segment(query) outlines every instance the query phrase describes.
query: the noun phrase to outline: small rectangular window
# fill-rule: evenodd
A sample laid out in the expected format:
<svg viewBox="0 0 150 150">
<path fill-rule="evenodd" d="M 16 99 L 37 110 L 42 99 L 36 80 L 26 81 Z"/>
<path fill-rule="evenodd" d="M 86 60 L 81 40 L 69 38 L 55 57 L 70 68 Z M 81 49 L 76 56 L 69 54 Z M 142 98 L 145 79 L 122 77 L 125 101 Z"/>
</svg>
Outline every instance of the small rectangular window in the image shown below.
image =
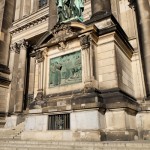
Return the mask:
<svg viewBox="0 0 150 150">
<path fill-rule="evenodd" d="M 39 8 L 41 8 L 47 5 L 47 0 L 39 0 Z"/>
<path fill-rule="evenodd" d="M 48 129 L 51 130 L 69 130 L 70 128 L 70 114 L 60 114 L 58 115 L 53 115 L 49 116 L 49 120 Z"/>
</svg>

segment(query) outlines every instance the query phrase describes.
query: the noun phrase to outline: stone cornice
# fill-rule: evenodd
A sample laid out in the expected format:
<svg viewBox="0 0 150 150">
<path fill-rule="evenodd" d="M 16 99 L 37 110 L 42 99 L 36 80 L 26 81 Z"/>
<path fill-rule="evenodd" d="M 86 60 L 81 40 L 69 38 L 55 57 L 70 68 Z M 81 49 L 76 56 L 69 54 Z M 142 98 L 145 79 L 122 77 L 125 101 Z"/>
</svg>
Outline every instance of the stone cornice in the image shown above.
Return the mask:
<svg viewBox="0 0 150 150">
<path fill-rule="evenodd" d="M 34 26 L 47 20 L 49 16 L 49 10 L 48 6 L 43 9 L 40 9 L 40 10 L 26 17 L 21 20 L 19 20 L 13 23 L 12 29 L 11 27 L 10 29 L 10 33 L 13 34 L 26 30 L 29 28 Z"/>
<path fill-rule="evenodd" d="M 7 78 L 1 77 L 0 75 L 0 85 L 9 86 L 9 85 L 11 81 Z"/>
</svg>

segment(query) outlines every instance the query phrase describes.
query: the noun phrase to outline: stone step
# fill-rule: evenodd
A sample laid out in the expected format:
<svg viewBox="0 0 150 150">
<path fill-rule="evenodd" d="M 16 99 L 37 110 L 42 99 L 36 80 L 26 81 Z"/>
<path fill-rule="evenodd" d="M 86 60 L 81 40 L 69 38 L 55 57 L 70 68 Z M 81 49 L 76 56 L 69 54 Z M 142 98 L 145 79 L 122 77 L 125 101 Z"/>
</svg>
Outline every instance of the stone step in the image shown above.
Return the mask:
<svg viewBox="0 0 150 150">
<path fill-rule="evenodd" d="M 4 128 L 5 129 L 0 129 L 0 139 L 13 139 L 20 135 L 23 131 L 24 129 L 24 123 L 25 122 L 21 123 L 18 125 L 13 129 L 6 129 Z M 20 139 L 20 137 L 16 138 L 19 139 Z"/>
<path fill-rule="evenodd" d="M 24 150 L 22 149 L 29 150 L 35 150 L 33 149 L 39 150 L 37 149 L 42 150 L 46 149 L 53 150 L 150 150 L 150 145 L 149 141 L 145 142 L 137 141 L 139 142 L 59 142 L 41 141 L 34 141 L 10 140 L 0 140 L 0 150 L 3 149 L 8 149 L 14 150 L 12 149 L 19 150 L 17 149 Z"/>
<path fill-rule="evenodd" d="M 149 148 L 139 149 L 141 148 L 137 149 L 133 148 L 135 147 L 131 148 L 110 148 L 112 147 L 108 148 L 110 147 L 104 148 L 87 148 L 89 149 L 81 148 L 75 148 L 77 147 L 73 148 L 66 148 L 68 149 L 64 148 L 35 148 L 27 147 L 29 148 L 17 147 L 16 148 L 8 147 L 10 148 L 6 147 L 1 147 L 0 150 L 149 150 Z"/>
</svg>

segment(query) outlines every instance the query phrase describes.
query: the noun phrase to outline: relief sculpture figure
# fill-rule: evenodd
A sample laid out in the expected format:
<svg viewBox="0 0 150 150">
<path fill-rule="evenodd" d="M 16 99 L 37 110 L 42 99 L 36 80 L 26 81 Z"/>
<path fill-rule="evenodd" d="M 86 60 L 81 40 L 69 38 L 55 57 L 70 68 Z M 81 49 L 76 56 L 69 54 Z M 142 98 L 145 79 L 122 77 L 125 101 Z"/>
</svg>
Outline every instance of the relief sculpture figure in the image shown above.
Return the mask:
<svg viewBox="0 0 150 150">
<path fill-rule="evenodd" d="M 55 70 L 54 77 L 54 81 L 53 82 L 54 86 L 62 84 L 61 83 L 61 72 L 60 72 L 62 67 L 61 64 L 60 65 L 57 61 L 55 64 Z"/>
<path fill-rule="evenodd" d="M 81 57 L 81 53 L 82 52 L 78 51 L 76 52 L 62 56 L 55 58 L 51 59 L 50 62 L 50 87 L 54 87 L 57 86 L 70 84 L 77 83 L 82 81 L 82 68 Z"/>
</svg>

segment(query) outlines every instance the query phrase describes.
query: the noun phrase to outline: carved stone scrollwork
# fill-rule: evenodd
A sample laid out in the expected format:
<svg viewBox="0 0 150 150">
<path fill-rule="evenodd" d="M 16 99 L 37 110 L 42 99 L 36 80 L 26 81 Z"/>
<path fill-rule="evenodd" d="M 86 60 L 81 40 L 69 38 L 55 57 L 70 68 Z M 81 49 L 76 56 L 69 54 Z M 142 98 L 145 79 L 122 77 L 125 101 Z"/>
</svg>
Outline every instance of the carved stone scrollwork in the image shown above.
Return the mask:
<svg viewBox="0 0 150 150">
<path fill-rule="evenodd" d="M 63 41 L 61 42 L 59 42 L 58 45 L 59 50 L 63 51 L 63 50 L 67 49 L 68 45 L 67 42 Z"/>
<path fill-rule="evenodd" d="M 85 35 L 81 36 L 80 40 L 80 44 L 83 50 L 89 48 L 90 46 L 90 42 L 91 40 L 90 35 Z"/>
<path fill-rule="evenodd" d="M 10 51 L 13 52 L 20 54 L 18 53 L 20 53 L 20 49 L 19 44 L 15 43 L 10 46 Z"/>
<path fill-rule="evenodd" d="M 46 101 L 44 96 L 43 93 L 44 92 L 38 92 L 36 98 L 35 96 L 35 101 L 31 102 L 30 106 L 28 107 L 31 109 L 39 109 L 43 107 L 46 107 L 47 105 L 47 101 Z"/>
<path fill-rule="evenodd" d="M 65 34 L 70 34 L 74 32 L 69 25 L 70 24 L 66 24 L 62 23 L 63 24 L 59 24 L 55 25 L 53 29 L 52 30 L 52 35 L 53 33 L 54 37 L 57 37 L 64 34 L 67 35 Z M 59 34 L 58 35 L 58 33 L 59 33 Z"/>
<path fill-rule="evenodd" d="M 68 38 L 72 36 L 78 34 L 73 30 L 75 29 L 71 28 L 69 24 L 65 24 L 61 23 L 63 24 L 58 24 L 52 29 L 52 33 L 53 37 L 50 41 L 52 43 L 58 43 L 58 46 L 59 50 L 63 50 L 67 49 L 68 45 L 66 41 L 67 41 Z"/>
</svg>

